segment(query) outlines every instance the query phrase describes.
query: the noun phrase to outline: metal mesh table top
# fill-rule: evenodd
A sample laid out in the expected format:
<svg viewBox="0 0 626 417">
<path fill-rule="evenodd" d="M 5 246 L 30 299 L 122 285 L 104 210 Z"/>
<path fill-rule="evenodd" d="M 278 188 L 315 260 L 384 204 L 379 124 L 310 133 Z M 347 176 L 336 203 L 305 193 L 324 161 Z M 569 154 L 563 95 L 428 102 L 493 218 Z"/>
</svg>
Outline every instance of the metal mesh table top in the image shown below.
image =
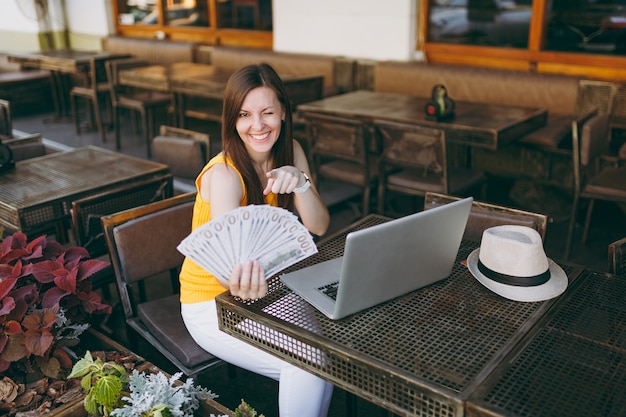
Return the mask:
<svg viewBox="0 0 626 417">
<path fill-rule="evenodd" d="M 271 352 L 281 355 L 344 388 L 366 397 L 375 392 L 369 399 L 389 407 L 394 412 L 404 411 L 408 415 L 458 415 L 462 399 L 481 382 L 499 361 L 545 313 L 554 302 L 520 303 L 501 298 L 478 283 L 461 262 L 477 245 L 472 242 L 463 242 L 451 276 L 439 282 L 343 319 L 332 321 L 287 288 L 277 278 L 271 279 L 270 294 L 257 302 L 245 304 L 225 293 L 217 297 L 222 323 L 226 330 Z M 379 216 L 369 216 L 360 223 L 319 244 L 319 253 L 291 268 L 301 268 L 342 255 L 346 233 L 387 221 Z M 449 398 L 451 412 L 428 414 L 415 410 L 415 398 L 419 392 L 436 395 L 442 404 Z M 282 339 L 274 333 L 269 341 L 257 335 L 264 330 L 249 323 L 258 323 L 314 348 L 294 353 L 294 347 L 281 349 Z M 302 357 L 316 350 L 321 349 L 324 359 L 304 361 Z M 566 264 L 564 268 L 572 280 L 580 271 Z M 365 382 L 360 374 L 373 372 L 378 375 L 368 375 Z"/>
<path fill-rule="evenodd" d="M 471 396 L 467 404 L 469 416 L 544 416 L 548 417 L 571 416 L 626 416 L 626 281 L 623 277 L 585 270 L 566 298 L 560 299 L 535 332 L 530 332 L 518 351 L 514 353 L 497 368 L 484 385 Z"/>
</svg>

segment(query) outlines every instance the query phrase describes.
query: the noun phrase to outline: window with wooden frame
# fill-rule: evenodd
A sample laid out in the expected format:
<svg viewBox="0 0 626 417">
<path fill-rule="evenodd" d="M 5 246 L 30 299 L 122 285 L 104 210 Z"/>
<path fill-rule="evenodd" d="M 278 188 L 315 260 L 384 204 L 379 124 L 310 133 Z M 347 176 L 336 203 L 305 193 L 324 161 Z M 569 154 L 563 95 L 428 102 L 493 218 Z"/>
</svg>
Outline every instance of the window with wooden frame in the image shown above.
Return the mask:
<svg viewBox="0 0 626 417">
<path fill-rule="evenodd" d="M 235 45 L 265 48 L 272 48 L 273 41 L 272 10 L 271 0 L 113 0 L 113 12 L 116 17 L 116 25 L 117 33 L 123 36 L 167 38 L 173 40 L 179 40 L 201 42 L 208 44 Z"/>
<path fill-rule="evenodd" d="M 626 0 L 420 0 L 418 49 L 424 52 L 428 61 L 488 67 L 496 67 L 550 73 L 564 73 L 591 78 L 626 81 Z"/>
</svg>

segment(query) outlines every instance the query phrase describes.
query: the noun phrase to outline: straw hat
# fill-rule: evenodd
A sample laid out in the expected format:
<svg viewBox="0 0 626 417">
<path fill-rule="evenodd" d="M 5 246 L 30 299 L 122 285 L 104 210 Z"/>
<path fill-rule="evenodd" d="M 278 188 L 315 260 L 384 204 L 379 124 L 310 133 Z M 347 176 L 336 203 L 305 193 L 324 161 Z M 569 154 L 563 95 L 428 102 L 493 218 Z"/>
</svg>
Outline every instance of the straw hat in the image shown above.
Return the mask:
<svg viewBox="0 0 626 417">
<path fill-rule="evenodd" d="M 561 267 L 547 257 L 543 248 L 541 237 L 537 231 L 526 226 L 505 225 L 488 228 L 483 232 L 481 246 L 468 256 L 467 265 L 470 271 L 479 282 L 492 291 L 506 298 L 517 301 L 532 302 L 547 300 L 556 297 L 564 292 L 568 284 L 567 276 Z"/>
</svg>

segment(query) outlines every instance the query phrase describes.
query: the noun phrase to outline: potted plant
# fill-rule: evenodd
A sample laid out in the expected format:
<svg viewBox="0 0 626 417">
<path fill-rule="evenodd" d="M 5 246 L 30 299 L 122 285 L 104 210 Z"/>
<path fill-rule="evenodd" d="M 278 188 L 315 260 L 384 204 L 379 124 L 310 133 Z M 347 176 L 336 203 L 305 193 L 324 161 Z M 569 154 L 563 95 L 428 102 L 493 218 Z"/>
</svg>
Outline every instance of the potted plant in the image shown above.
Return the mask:
<svg viewBox="0 0 626 417">
<path fill-rule="evenodd" d="M 99 294 L 93 290 L 89 277 L 107 266 L 107 262 L 90 259 L 87 251 L 80 247 L 65 247 L 43 235 L 29 242 L 25 233 L 17 232 L 4 238 L 0 243 L 0 373 L 4 376 L 1 381 L 3 387 L 19 386 L 46 378 L 55 378 L 64 380 L 73 363 L 66 347 L 78 344 L 80 335 L 88 328 L 92 314 L 111 314 L 111 306 L 103 302 Z M 8 395 L 0 389 L 0 410 L 15 409 L 17 403 L 26 409 L 31 409 L 37 406 L 17 399 L 16 390 L 7 389 Z"/>
<path fill-rule="evenodd" d="M 175 417 L 192 417 L 198 415 L 217 417 L 229 417 L 222 412 L 230 412 L 223 408 L 206 408 L 207 400 L 212 400 L 218 396 L 205 388 L 195 385 L 190 377 L 185 382 L 181 382 L 182 372 L 170 376 L 159 370 L 155 372 L 144 372 L 134 368 L 129 376 L 125 367 L 113 362 L 106 362 L 92 356 L 89 351 L 74 366 L 68 378 L 81 378 L 81 385 L 87 394 L 84 399 L 84 408 L 91 416 L 102 417 L 114 416 L 119 417 Z M 256 411 L 243 401 L 231 416 L 236 417 L 257 417 Z"/>
</svg>

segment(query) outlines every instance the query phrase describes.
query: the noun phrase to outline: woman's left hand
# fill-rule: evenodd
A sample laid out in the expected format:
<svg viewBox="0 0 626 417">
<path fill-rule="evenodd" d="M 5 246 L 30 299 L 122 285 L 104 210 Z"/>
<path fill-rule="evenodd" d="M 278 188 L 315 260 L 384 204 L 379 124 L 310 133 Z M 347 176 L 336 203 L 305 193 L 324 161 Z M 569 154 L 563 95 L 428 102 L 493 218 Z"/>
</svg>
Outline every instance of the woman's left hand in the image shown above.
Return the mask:
<svg viewBox="0 0 626 417">
<path fill-rule="evenodd" d="M 303 185 L 306 180 L 302 172 L 293 166 L 282 166 L 284 167 L 276 168 L 266 173 L 268 180 L 267 185 L 263 192 L 265 196 L 271 192 L 277 194 L 287 194 L 292 193 L 295 188 Z"/>
<path fill-rule="evenodd" d="M 229 288 L 232 295 L 239 297 L 245 300 L 256 299 L 260 298 L 266 295 L 268 290 L 268 286 L 265 277 L 264 272 L 258 261 L 245 261 L 242 266 L 239 264 L 234 266 L 229 281 Z"/>
</svg>

